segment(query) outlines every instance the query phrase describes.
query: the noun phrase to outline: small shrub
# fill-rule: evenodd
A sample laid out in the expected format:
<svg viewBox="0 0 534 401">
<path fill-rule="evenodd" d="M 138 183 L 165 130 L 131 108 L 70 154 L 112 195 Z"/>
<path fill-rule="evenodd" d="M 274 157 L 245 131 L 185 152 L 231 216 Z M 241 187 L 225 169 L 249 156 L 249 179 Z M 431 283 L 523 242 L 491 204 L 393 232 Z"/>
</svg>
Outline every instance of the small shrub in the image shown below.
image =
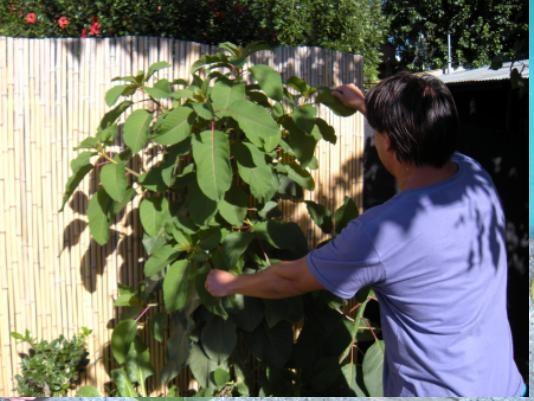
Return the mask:
<svg viewBox="0 0 534 401">
<path fill-rule="evenodd" d="M 67 340 L 63 335 L 49 342 L 45 340 L 38 341 L 31 336 L 27 329 L 24 334 L 12 332 L 11 336 L 21 342 L 27 343 L 31 347 L 28 354 L 22 354 L 21 373 L 16 375 L 17 385 L 17 393 L 26 396 L 65 396 L 68 390 L 75 387 L 79 380 L 80 373 L 84 370 L 88 363 L 85 340 L 92 331 L 84 327 L 79 334 L 73 336 L 71 340 Z"/>
</svg>

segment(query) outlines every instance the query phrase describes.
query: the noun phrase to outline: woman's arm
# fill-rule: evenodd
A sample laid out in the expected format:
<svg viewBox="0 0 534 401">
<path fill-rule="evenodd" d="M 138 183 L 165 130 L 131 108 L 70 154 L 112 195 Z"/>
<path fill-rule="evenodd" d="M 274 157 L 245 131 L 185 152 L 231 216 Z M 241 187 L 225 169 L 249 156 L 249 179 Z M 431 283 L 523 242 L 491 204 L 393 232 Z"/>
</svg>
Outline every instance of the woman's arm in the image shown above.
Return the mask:
<svg viewBox="0 0 534 401">
<path fill-rule="evenodd" d="M 269 299 L 277 299 L 291 297 L 315 290 L 319 290 L 324 288 L 310 272 L 305 257 L 294 261 L 285 261 L 271 266 L 254 274 L 235 275 L 226 271 L 215 269 L 211 270 L 206 279 L 205 286 L 209 293 L 217 297 L 221 297 L 236 294 L 240 294 L 248 296 Z"/>
</svg>

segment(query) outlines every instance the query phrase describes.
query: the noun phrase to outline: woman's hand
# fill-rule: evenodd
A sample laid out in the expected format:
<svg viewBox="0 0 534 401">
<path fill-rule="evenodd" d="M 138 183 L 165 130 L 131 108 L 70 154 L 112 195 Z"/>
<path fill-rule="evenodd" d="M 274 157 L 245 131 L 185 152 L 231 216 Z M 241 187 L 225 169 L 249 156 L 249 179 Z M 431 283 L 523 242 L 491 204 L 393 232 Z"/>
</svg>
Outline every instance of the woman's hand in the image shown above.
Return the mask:
<svg viewBox="0 0 534 401">
<path fill-rule="evenodd" d="M 353 108 L 359 111 L 366 116 L 365 97 L 362 91 L 355 85 L 351 83 L 341 85 L 332 90 L 332 95 L 341 101 L 345 106 Z"/>
<path fill-rule="evenodd" d="M 237 277 L 233 274 L 219 269 L 212 269 L 207 276 L 205 283 L 205 287 L 210 294 L 216 297 L 222 297 L 227 296 L 232 294 L 232 285 L 235 281 Z"/>
</svg>

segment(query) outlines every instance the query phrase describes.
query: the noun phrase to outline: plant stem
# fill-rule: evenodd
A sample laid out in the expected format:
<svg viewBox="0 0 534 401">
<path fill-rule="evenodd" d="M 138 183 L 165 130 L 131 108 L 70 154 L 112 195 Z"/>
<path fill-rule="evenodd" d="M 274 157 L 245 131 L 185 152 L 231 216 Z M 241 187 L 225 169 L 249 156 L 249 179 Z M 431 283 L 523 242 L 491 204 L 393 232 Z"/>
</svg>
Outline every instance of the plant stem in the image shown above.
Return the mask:
<svg viewBox="0 0 534 401">
<path fill-rule="evenodd" d="M 135 320 L 137 322 L 141 321 L 140 320 L 148 311 L 153 305 L 147 305 L 138 316 Z"/>
<path fill-rule="evenodd" d="M 99 153 L 104 158 L 112 163 L 116 164 L 120 164 L 118 162 L 107 155 L 107 153 L 102 150 L 100 150 Z M 125 170 L 132 175 L 136 176 L 134 177 L 139 177 L 140 175 L 139 173 L 127 167 L 125 167 Z"/>
</svg>

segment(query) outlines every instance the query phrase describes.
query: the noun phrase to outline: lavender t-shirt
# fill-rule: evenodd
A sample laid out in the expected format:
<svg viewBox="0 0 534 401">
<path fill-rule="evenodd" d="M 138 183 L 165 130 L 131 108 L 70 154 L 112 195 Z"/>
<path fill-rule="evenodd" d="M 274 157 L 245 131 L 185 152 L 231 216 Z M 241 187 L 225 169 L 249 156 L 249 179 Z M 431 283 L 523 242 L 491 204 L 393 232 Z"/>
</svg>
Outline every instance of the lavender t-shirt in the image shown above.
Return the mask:
<svg viewBox="0 0 534 401">
<path fill-rule="evenodd" d="M 491 179 L 477 162 L 457 152 L 452 159 L 459 167 L 457 173 L 445 181 L 422 188 L 403 191 L 385 203 L 369 210 L 353 221 L 331 242 L 309 254 L 307 260 L 311 272 L 327 290 L 343 298 L 351 298 L 361 287 L 369 285 L 374 288 L 380 304 L 382 330 L 386 346 L 384 374 L 384 396 L 453 396 L 476 397 L 518 396 L 522 394 L 523 382 L 513 358 L 513 345 L 506 306 L 507 264 L 504 236 L 505 222 L 499 199 Z"/>
</svg>

